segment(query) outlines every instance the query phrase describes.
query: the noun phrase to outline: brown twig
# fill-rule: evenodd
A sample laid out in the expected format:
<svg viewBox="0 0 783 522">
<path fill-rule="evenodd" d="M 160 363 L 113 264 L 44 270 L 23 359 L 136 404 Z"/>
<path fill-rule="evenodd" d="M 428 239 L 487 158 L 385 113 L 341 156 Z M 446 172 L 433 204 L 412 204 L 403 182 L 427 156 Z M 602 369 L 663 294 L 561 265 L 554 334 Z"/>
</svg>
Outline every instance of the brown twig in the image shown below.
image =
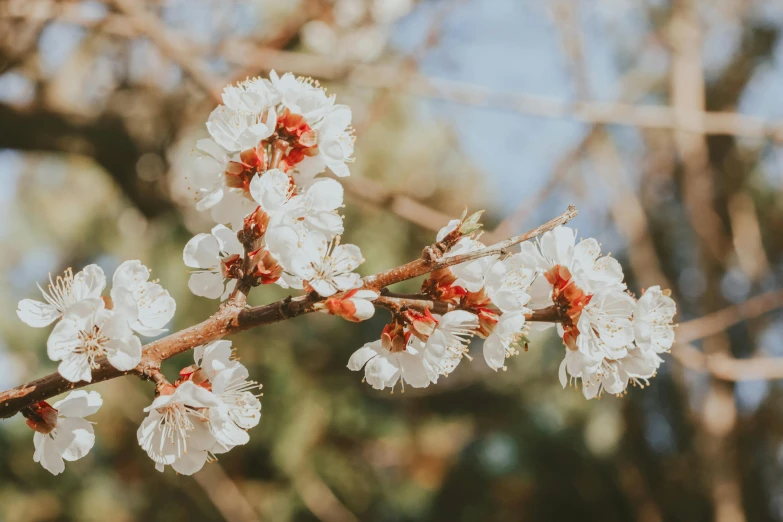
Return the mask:
<svg viewBox="0 0 783 522">
<path fill-rule="evenodd" d="M 228 302 L 219 309 L 217 313 L 203 322 L 150 343 L 144 348 L 141 363 L 132 371 L 118 371 L 104 359 L 92 373 L 92 383 L 100 382 L 130 374 L 135 374 L 145 379 L 156 380 L 162 361 L 199 346 L 245 330 L 297 317 L 315 311 L 314 304 L 322 299 L 313 293 L 293 298 L 289 298 L 262 306 L 247 308 Z M 466 255 L 447 257 L 434 261 L 428 254 L 417 260 L 363 279 L 365 288 L 377 289 L 420 276 L 435 270 L 475 259 L 500 253 L 511 246 L 534 237 L 567 222 L 576 215 L 576 209 L 571 205 L 567 211 L 547 223 L 528 232 L 492 246 Z M 54 373 L 10 390 L 0 393 L 0 418 L 7 418 L 14 415 L 23 408 L 41 400 L 45 400 L 64 392 L 91 384 L 86 382 L 71 383 L 58 374 Z M 435 249 L 433 244 L 425 253 Z"/>
<path fill-rule="evenodd" d="M 407 308 L 413 309 L 422 312 L 427 309 L 434 313 L 441 314 L 460 309 L 457 305 L 440 301 L 432 300 L 426 297 L 420 298 L 414 295 L 408 296 L 397 296 L 381 295 L 373 302 L 376 306 L 388 309 L 397 312 Z M 533 310 L 525 315 L 527 322 L 551 322 L 555 323 L 563 321 L 562 310 L 557 306 L 554 305 L 543 309 Z"/>
<path fill-rule="evenodd" d="M 577 215 L 577 208 L 571 205 L 568 210 L 556 218 L 536 228 L 525 233 L 476 251 L 465 254 L 434 259 L 426 255 L 422 258 L 379 274 L 365 278 L 365 287 L 377 290 L 395 283 L 423 275 L 437 269 L 445 268 L 484 257 L 503 254 L 511 247 L 544 233 L 568 222 Z"/>
</svg>

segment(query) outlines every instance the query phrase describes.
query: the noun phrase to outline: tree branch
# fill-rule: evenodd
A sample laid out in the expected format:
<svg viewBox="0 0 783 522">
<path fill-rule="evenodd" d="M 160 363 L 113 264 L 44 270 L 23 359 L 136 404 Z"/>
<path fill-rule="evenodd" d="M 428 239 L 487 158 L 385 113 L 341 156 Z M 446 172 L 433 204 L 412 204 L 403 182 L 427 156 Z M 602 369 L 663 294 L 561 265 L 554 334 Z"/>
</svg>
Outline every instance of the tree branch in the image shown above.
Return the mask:
<svg viewBox="0 0 783 522">
<path fill-rule="evenodd" d="M 313 293 L 301 296 L 288 298 L 262 306 L 245 308 L 230 300 L 223 304 L 216 314 L 200 323 L 148 344 L 144 348 L 141 362 L 134 370 L 120 372 L 104 359 L 92 373 L 92 381 L 73 383 L 66 380 L 57 372 L 7 391 L 0 393 L 0 418 L 9 418 L 28 406 L 67 391 L 130 374 L 135 374 L 144 379 L 157 381 L 162 361 L 202 345 L 245 330 L 290 319 L 315 311 L 314 304 L 324 299 Z M 437 249 L 437 244 L 426 249 L 423 258 L 363 279 L 364 287 L 376 290 L 386 286 L 423 275 L 432 271 L 482 257 L 500 254 L 510 247 L 539 235 L 571 220 L 577 212 L 575 207 L 569 206 L 568 210 L 553 220 L 526 233 L 469 254 L 435 259 L 431 253 Z"/>
<path fill-rule="evenodd" d="M 388 309 L 394 311 L 399 311 L 405 308 L 409 308 L 422 312 L 427 309 L 433 312 L 441 315 L 448 312 L 461 309 L 459 306 L 441 301 L 437 301 L 426 298 L 419 298 L 415 296 L 408 297 L 381 295 L 373 302 L 376 306 Z M 555 323 L 560 322 L 564 319 L 564 314 L 559 306 L 554 305 L 538 310 L 533 310 L 525 315 L 526 321 L 531 322 L 551 322 Z"/>
</svg>

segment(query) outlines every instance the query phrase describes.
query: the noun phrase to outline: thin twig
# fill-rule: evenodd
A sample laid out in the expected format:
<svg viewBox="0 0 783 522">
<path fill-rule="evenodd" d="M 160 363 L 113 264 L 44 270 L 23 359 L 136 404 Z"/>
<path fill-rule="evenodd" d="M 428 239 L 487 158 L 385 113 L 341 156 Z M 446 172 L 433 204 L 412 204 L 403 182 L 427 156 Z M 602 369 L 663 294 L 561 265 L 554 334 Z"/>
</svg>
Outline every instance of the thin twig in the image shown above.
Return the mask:
<svg viewBox="0 0 783 522">
<path fill-rule="evenodd" d="M 382 295 L 372 302 L 377 306 L 398 312 L 403 309 L 408 308 L 423 312 L 425 309 L 438 314 L 444 314 L 448 312 L 461 309 L 459 306 L 453 304 L 440 301 L 435 301 L 428 298 L 419 298 L 413 295 L 404 297 L 397 296 Z M 543 309 L 535 310 L 525 314 L 526 321 L 531 322 L 551 322 L 555 323 L 563 321 L 562 311 L 560 307 L 554 305 Z"/>
</svg>

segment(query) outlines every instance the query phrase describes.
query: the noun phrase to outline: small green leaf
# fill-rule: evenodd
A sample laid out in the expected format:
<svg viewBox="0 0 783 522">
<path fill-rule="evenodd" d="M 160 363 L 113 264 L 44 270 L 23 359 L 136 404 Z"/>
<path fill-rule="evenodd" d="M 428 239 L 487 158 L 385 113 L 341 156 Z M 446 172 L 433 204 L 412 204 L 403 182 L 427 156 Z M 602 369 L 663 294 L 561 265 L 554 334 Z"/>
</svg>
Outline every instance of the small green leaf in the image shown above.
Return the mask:
<svg viewBox="0 0 783 522">
<path fill-rule="evenodd" d="M 464 235 L 469 235 L 480 229 L 482 225 L 479 221 L 485 210 L 481 210 L 474 213 L 466 218 L 463 216 L 462 222 L 459 228 L 459 232 Z"/>
</svg>

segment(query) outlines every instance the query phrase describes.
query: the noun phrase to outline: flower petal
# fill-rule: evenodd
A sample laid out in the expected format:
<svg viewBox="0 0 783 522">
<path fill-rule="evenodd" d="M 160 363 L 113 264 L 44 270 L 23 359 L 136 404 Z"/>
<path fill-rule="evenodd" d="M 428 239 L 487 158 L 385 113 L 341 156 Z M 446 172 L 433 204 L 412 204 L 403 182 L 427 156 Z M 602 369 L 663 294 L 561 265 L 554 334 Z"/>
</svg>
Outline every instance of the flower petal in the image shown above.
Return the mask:
<svg viewBox="0 0 783 522">
<path fill-rule="evenodd" d="M 378 340 L 364 345 L 353 353 L 350 358 L 347 367 L 353 371 L 358 371 L 372 358 L 380 354 L 382 349 L 380 340 Z"/>
<path fill-rule="evenodd" d="M 29 299 L 23 299 L 18 304 L 17 315 L 23 322 L 32 327 L 43 327 L 47 326 L 56 320 L 61 316 L 60 312 L 53 306 L 49 304 Z"/>
<path fill-rule="evenodd" d="M 200 272 L 192 273 L 188 281 L 188 287 L 194 295 L 200 296 L 212 299 L 220 298 L 223 294 L 224 290 L 224 280 L 221 274 L 206 271 Z"/>
<path fill-rule="evenodd" d="M 81 418 L 63 418 L 58 420 L 58 424 L 57 429 L 58 433 L 66 431 L 72 434 L 67 445 L 61 446 L 63 460 L 74 461 L 85 456 L 92 448 L 95 441 L 95 437 L 92 424 L 88 421 Z"/>
<path fill-rule="evenodd" d="M 219 252 L 220 248 L 217 239 L 210 234 L 200 233 L 193 237 L 185 246 L 183 252 L 183 260 L 186 266 L 197 268 L 207 269 L 219 266 Z"/>
<path fill-rule="evenodd" d="M 53 407 L 58 410 L 58 415 L 62 417 L 67 417 L 82 418 L 96 413 L 102 405 L 103 401 L 99 393 L 96 391 L 77 390 L 72 392 L 65 398 L 53 404 Z"/>
<path fill-rule="evenodd" d="M 107 358 L 110 364 L 120 371 L 127 371 L 131 370 L 137 366 L 141 360 L 142 348 L 141 343 L 138 337 L 132 335 L 128 337 L 111 339 L 106 344 L 107 349 L 115 353 L 110 352 Z"/>
</svg>

